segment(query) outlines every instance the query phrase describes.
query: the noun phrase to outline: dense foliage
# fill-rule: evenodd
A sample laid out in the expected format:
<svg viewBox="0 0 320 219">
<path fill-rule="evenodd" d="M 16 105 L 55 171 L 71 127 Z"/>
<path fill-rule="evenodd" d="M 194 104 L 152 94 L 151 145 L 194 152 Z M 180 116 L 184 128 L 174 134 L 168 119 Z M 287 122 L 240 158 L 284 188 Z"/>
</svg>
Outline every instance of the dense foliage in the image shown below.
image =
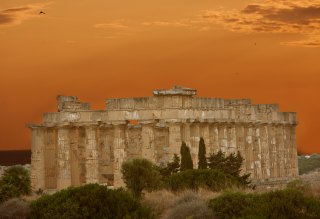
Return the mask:
<svg viewBox="0 0 320 219">
<path fill-rule="evenodd" d="M 219 191 L 231 187 L 242 187 L 247 186 L 242 181 L 235 177 L 229 174 L 227 174 L 217 169 L 196 169 L 192 170 L 186 170 L 172 175 L 168 177 L 164 180 L 164 187 L 171 190 L 175 191 L 189 189 L 196 190 L 200 188 L 205 188 L 214 191 Z"/>
<path fill-rule="evenodd" d="M 189 169 L 193 169 L 193 164 L 191 156 L 189 147 L 187 146 L 185 142 L 182 142 L 182 144 L 180 150 L 181 158 L 181 162 L 180 171 L 188 170 Z"/>
<path fill-rule="evenodd" d="M 31 189 L 30 176 L 29 171 L 27 170 L 23 167 L 19 165 L 15 166 L 13 166 L 5 170 L 3 175 L 0 180 L 0 203 L 14 197 L 19 197 L 23 195 L 27 195 L 31 193 Z"/>
<path fill-rule="evenodd" d="M 132 192 L 135 197 L 140 198 L 141 194 L 144 189 L 149 190 L 150 190 L 154 189 L 158 187 L 161 180 L 161 177 L 157 167 L 151 162 L 150 161 L 146 159 L 142 159 L 138 158 L 138 159 L 129 160 L 124 162 L 122 165 L 122 169 L 121 169 L 123 176 L 124 181 L 128 189 Z"/>
<path fill-rule="evenodd" d="M 314 154 L 310 156 L 299 156 L 298 159 L 298 163 L 299 173 L 300 175 L 308 173 L 318 168 L 320 168 L 320 154 Z"/>
<path fill-rule="evenodd" d="M 176 154 L 174 154 L 173 161 L 167 163 L 167 165 L 163 167 L 161 166 L 158 167 L 159 170 L 161 175 L 164 177 L 170 176 L 171 175 L 175 173 L 178 173 L 180 170 L 180 159 L 178 155 Z"/>
<path fill-rule="evenodd" d="M 297 190 L 287 189 L 258 194 L 246 194 L 238 192 L 232 192 L 226 193 L 210 201 L 209 206 L 218 218 L 223 219 L 235 218 L 238 219 L 269 219 L 273 218 L 282 219 L 319 219 L 320 211 L 320 201 L 309 195 Z"/>
<path fill-rule="evenodd" d="M 215 154 L 215 153 L 211 154 L 208 158 L 208 165 L 209 169 L 216 169 L 223 172 L 227 174 L 229 174 L 239 179 L 241 182 L 245 184 L 249 184 L 250 182 L 249 180 L 250 174 L 245 174 L 241 175 L 241 166 L 244 160 L 244 159 L 238 151 L 237 154 L 233 153 L 229 154 L 228 156 L 220 150 Z"/>
<path fill-rule="evenodd" d="M 207 166 L 206 149 L 204 140 L 201 136 L 199 143 L 198 161 L 198 169 L 206 169 L 207 167 Z"/>
<path fill-rule="evenodd" d="M 31 218 L 49 218 L 53 219 L 68 218 L 97 218 L 101 219 L 104 218 L 108 219 L 139 218 L 152 218 L 151 210 L 143 206 L 129 193 L 121 189 L 112 190 L 107 188 L 108 187 L 95 184 L 89 184 L 87 185 L 73 188 L 73 187 L 63 190 L 52 195 L 44 195 L 31 204 L 32 209 Z"/>
</svg>

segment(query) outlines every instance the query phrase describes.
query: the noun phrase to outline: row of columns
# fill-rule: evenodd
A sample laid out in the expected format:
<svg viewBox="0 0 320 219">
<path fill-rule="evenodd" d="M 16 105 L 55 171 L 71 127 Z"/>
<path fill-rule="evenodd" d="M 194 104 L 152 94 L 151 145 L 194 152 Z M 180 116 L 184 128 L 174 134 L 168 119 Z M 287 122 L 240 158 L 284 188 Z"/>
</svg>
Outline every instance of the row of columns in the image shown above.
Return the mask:
<svg viewBox="0 0 320 219">
<path fill-rule="evenodd" d="M 250 173 L 253 179 L 261 179 L 287 177 L 293 177 L 297 175 L 297 159 L 295 127 L 290 125 L 259 124 L 211 123 L 166 123 L 168 132 L 167 145 L 163 145 L 162 152 L 155 149 L 160 147 L 155 144 L 156 132 L 153 123 L 141 125 L 141 156 L 156 163 L 160 161 L 155 157 L 156 153 L 170 154 L 166 158 L 166 162 L 170 161 L 175 153 L 180 154 L 181 141 L 185 141 L 190 148 L 191 156 L 196 169 L 198 162 L 198 147 L 201 136 L 205 139 L 207 155 L 215 153 L 219 150 L 228 154 L 240 151 L 245 160 L 242 168 L 243 172 Z M 79 128 L 65 126 L 53 128 L 39 127 L 33 128 L 32 137 L 32 187 L 37 188 L 54 188 L 61 189 L 73 185 L 80 185 L 84 183 L 99 183 L 101 157 L 99 147 L 104 147 L 106 143 L 100 143 L 100 129 L 96 126 L 86 126 Z M 112 142 L 113 152 L 112 157 L 114 182 L 114 186 L 124 186 L 121 171 L 121 165 L 126 159 L 130 159 L 128 153 L 127 125 L 112 125 Z"/>
</svg>

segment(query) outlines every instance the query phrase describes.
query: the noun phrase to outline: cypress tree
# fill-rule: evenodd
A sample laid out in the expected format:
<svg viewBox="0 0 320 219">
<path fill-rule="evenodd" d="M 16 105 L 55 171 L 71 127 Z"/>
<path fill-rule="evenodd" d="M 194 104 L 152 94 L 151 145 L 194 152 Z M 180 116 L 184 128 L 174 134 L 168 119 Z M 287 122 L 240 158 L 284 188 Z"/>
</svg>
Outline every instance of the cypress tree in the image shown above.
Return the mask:
<svg viewBox="0 0 320 219">
<path fill-rule="evenodd" d="M 193 169 L 193 165 L 191 156 L 189 146 L 188 148 L 185 142 L 182 142 L 181 149 L 180 147 L 181 158 L 181 162 L 180 171 L 183 171 L 189 169 Z"/>
<path fill-rule="evenodd" d="M 198 161 L 198 169 L 207 169 L 207 164 L 206 153 L 206 149 L 204 141 L 204 140 L 201 136 L 199 144 Z"/>
</svg>

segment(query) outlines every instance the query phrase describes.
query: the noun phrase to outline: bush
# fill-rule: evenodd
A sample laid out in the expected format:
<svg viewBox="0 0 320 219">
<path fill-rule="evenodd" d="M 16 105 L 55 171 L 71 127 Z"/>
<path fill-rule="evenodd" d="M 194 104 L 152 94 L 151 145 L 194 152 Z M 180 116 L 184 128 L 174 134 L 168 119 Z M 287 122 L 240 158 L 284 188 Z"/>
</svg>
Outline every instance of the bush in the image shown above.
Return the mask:
<svg viewBox="0 0 320 219">
<path fill-rule="evenodd" d="M 308 158 L 304 156 L 299 156 L 298 159 L 298 165 L 299 173 L 300 175 L 305 174 L 306 174 L 315 170 L 319 168 L 320 168 L 320 156 L 319 154 L 316 154 L 312 155 Z"/>
<path fill-rule="evenodd" d="M 123 218 L 152 218 L 151 210 L 143 206 L 127 192 L 122 189 L 112 190 L 106 188 L 108 187 L 95 184 L 90 184 L 80 187 L 71 187 L 51 195 L 44 195 L 37 200 L 31 203 L 31 208 L 32 206 L 31 218 L 73 218 L 108 218 L 112 219 Z"/>
<path fill-rule="evenodd" d="M 180 171 L 184 171 L 189 169 L 193 169 L 193 163 L 190 152 L 190 148 L 187 146 L 185 142 L 182 142 L 180 150 L 181 158 L 181 160 Z"/>
<path fill-rule="evenodd" d="M 306 195 L 298 190 L 287 189 L 258 194 L 230 193 L 226 193 L 210 201 L 209 206 L 220 219 L 236 218 L 257 219 L 267 219 L 271 218 L 284 219 L 296 219 L 300 218 L 307 219 L 319 219 L 320 211 L 320 201 L 316 200 L 313 196 Z"/>
<path fill-rule="evenodd" d="M 15 218 L 24 219 L 29 218 L 31 210 L 30 205 L 30 204 L 18 198 L 14 198 L 3 202 L 0 206 L 0 218 L 2 219 L 11 218 L 9 219 Z"/>
<path fill-rule="evenodd" d="M 189 170 L 183 171 L 179 173 L 174 174 L 166 178 L 164 182 L 164 187 L 171 190 L 175 191 L 189 189 L 194 190 L 198 190 L 199 188 L 203 188 L 208 189 L 214 191 L 219 191 L 231 187 L 242 187 L 247 186 L 237 178 L 231 175 L 218 170 L 212 169 L 214 170 L 206 169 L 196 169 L 194 170 Z"/>
<path fill-rule="evenodd" d="M 0 203 L 14 197 L 19 197 L 23 195 L 27 195 L 31 193 L 31 187 L 29 171 L 20 165 L 16 165 L 18 166 L 13 166 L 5 170 L 3 175 L 0 180 Z"/>
<path fill-rule="evenodd" d="M 122 169 L 121 169 L 123 176 L 124 181 L 128 189 L 132 192 L 135 197 L 140 198 L 141 194 L 144 189 L 149 190 L 155 189 L 159 186 L 161 181 L 161 177 L 157 167 L 148 160 L 146 159 L 142 159 L 138 158 L 140 159 L 135 159 L 127 161 L 125 161 L 122 165 Z"/>
<path fill-rule="evenodd" d="M 166 219 L 186 219 L 184 218 L 200 219 L 204 218 L 213 219 L 214 217 L 213 212 L 208 208 L 208 204 L 200 197 L 196 193 L 189 191 L 183 194 L 174 201 L 170 209 L 168 209 L 165 213 L 163 218 Z"/>
</svg>

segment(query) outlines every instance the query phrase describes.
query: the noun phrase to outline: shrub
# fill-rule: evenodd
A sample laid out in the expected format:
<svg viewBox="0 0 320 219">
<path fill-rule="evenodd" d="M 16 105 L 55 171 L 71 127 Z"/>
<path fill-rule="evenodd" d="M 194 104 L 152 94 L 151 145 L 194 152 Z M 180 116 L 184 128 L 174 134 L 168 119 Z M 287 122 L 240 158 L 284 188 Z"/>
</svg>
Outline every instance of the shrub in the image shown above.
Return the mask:
<svg viewBox="0 0 320 219">
<path fill-rule="evenodd" d="M 177 198 L 174 201 L 170 209 L 168 209 L 165 213 L 163 218 L 166 219 L 170 219 L 172 218 L 177 219 L 194 218 L 192 219 L 203 218 L 207 218 L 209 219 L 214 218 L 213 212 L 209 209 L 207 204 L 200 196 L 195 193 L 191 191 L 187 191 L 182 194 Z"/>
<path fill-rule="evenodd" d="M 173 160 L 172 162 L 168 162 L 166 166 L 159 166 L 157 167 L 162 177 L 166 177 L 178 172 L 179 172 L 180 168 L 180 159 L 178 155 L 176 154 L 174 154 Z"/>
<path fill-rule="evenodd" d="M 198 161 L 198 169 L 207 169 L 207 163 L 206 152 L 206 148 L 205 143 L 203 138 L 201 137 L 199 142 L 199 146 Z"/>
<path fill-rule="evenodd" d="M 160 174 L 156 166 L 146 159 L 142 159 L 138 158 L 140 159 L 135 159 L 127 161 L 125 161 L 122 165 L 122 169 L 121 169 L 123 176 L 124 181 L 128 189 L 132 192 L 134 196 L 138 198 L 141 196 L 142 190 L 146 189 L 147 190 L 151 190 L 156 188 L 160 185 L 161 179 L 161 178 Z"/>
<path fill-rule="evenodd" d="M 145 194 L 142 201 L 143 203 L 144 204 L 152 209 L 154 213 L 158 216 L 157 218 L 165 211 L 170 208 L 176 196 L 177 195 L 172 192 L 167 190 L 160 190 L 156 191 L 153 191 Z"/>
<path fill-rule="evenodd" d="M 193 169 L 193 164 L 191 156 L 189 147 L 187 146 L 185 142 L 182 142 L 181 149 L 180 147 L 181 158 L 181 162 L 180 171 L 184 171 L 189 169 Z"/>
<path fill-rule="evenodd" d="M 215 154 L 215 153 L 211 154 L 208 158 L 208 167 L 211 169 L 216 169 L 228 174 L 229 174 L 239 179 L 240 182 L 244 184 L 248 185 L 252 182 L 249 180 L 250 174 L 248 174 L 240 175 L 241 171 L 241 166 L 244 160 L 239 151 L 236 153 L 238 154 L 232 153 L 227 156 L 226 155 L 225 153 L 220 150 Z"/>
<path fill-rule="evenodd" d="M 258 194 L 229 193 L 226 193 L 210 201 L 209 206 L 220 219 L 235 218 L 258 219 L 267 219 L 271 218 L 284 219 L 296 219 L 300 218 L 307 219 L 318 219 L 320 214 L 320 202 L 312 196 L 306 195 L 302 192 L 297 190 L 287 189 Z"/>
<path fill-rule="evenodd" d="M 0 180 L 0 203 L 14 197 L 19 197 L 23 195 L 27 195 L 31 193 L 31 187 L 29 171 L 20 165 L 16 165 L 18 166 L 13 166 L 5 170 L 3 175 Z"/>
<path fill-rule="evenodd" d="M 171 176 L 166 178 L 164 182 L 164 187 L 171 190 L 175 191 L 189 189 L 193 190 L 197 190 L 200 188 L 206 188 L 213 191 L 219 191 L 233 186 L 237 187 L 241 187 L 245 186 L 239 179 L 229 174 L 224 173 L 218 170 L 202 169 L 197 169 L 195 170 L 189 170 L 183 171 L 179 173 L 174 174 Z"/>
<path fill-rule="evenodd" d="M 151 210 L 143 206 L 129 193 L 121 189 L 111 190 L 104 186 L 96 184 L 89 184 L 81 187 L 71 187 L 51 195 L 44 195 L 37 200 L 31 203 L 31 208 L 32 206 L 31 218 L 86 218 L 108 218 L 112 219 L 123 218 L 152 218 Z"/>
<path fill-rule="evenodd" d="M 15 218 L 24 219 L 29 218 L 31 210 L 30 205 L 30 204 L 18 198 L 14 198 L 3 202 L 0 206 L 0 218 L 4 219 L 7 218 Z"/>
</svg>

